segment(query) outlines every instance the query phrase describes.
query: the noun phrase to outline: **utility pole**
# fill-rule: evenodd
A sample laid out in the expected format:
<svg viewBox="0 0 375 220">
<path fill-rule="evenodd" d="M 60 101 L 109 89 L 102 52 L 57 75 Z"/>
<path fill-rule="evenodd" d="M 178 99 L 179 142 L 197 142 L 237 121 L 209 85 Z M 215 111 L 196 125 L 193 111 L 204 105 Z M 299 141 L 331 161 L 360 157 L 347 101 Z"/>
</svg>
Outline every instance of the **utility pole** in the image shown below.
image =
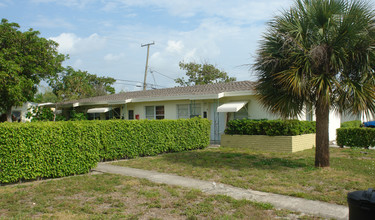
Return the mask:
<svg viewBox="0 0 375 220">
<path fill-rule="evenodd" d="M 145 73 L 144 77 L 143 90 L 146 90 L 146 85 L 147 73 L 148 65 L 149 51 L 150 45 L 154 45 L 155 43 L 153 42 L 151 43 L 141 45 L 141 47 L 147 46 L 147 55 L 146 60 Z"/>
</svg>

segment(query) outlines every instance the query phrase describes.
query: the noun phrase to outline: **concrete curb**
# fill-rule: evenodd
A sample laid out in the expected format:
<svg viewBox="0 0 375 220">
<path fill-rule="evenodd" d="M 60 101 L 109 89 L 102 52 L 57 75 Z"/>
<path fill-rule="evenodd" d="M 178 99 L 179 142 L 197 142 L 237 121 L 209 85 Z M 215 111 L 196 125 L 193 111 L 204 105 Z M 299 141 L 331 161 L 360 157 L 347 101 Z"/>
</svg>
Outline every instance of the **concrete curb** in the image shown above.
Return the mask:
<svg viewBox="0 0 375 220">
<path fill-rule="evenodd" d="M 161 173 L 153 171 L 111 165 L 106 163 L 99 163 L 97 167 L 93 170 L 101 172 L 124 175 L 134 177 L 147 179 L 153 182 L 198 189 L 205 193 L 217 195 L 217 194 L 230 196 L 236 199 L 246 199 L 252 201 L 270 203 L 276 208 L 300 212 L 312 215 L 326 218 L 343 219 L 348 219 L 349 212 L 348 207 L 339 205 L 293 197 L 251 190 L 248 190 L 223 184 L 217 184 L 213 182 L 198 180 L 186 177 L 177 176 L 177 175 Z"/>
</svg>

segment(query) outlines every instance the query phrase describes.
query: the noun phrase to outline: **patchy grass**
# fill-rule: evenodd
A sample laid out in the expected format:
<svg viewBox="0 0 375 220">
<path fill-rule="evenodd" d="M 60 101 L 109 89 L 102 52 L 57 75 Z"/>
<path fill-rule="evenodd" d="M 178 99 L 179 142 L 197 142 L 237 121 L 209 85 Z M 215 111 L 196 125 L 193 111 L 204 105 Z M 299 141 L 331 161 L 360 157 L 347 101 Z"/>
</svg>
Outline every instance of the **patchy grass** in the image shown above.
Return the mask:
<svg viewBox="0 0 375 220">
<path fill-rule="evenodd" d="M 244 200 L 235 200 L 229 197 L 220 195 L 210 196 L 199 191 L 153 183 L 146 180 L 108 174 L 84 175 L 52 180 L 32 182 L 21 184 L 9 185 L 0 187 L 0 219 L 23 219 L 46 218 L 69 219 L 250 219 L 270 219 L 294 216 L 297 214 L 283 210 L 274 210 L 270 204 L 252 202 Z M 313 217 L 301 215 L 302 218 L 313 219 Z"/>
<path fill-rule="evenodd" d="M 320 169 L 314 168 L 314 150 L 308 150 L 291 154 L 292 153 L 268 153 L 243 149 L 227 148 L 224 147 L 215 149 L 208 149 L 185 152 L 165 154 L 153 157 L 141 158 L 112 163 L 115 165 L 126 166 L 168 173 L 172 173 L 204 180 L 209 180 L 243 188 L 275 193 L 334 203 L 343 205 L 347 204 L 346 197 L 348 192 L 359 190 L 364 190 L 370 187 L 375 187 L 375 150 L 355 149 L 330 149 L 331 155 L 331 168 Z"/>
</svg>

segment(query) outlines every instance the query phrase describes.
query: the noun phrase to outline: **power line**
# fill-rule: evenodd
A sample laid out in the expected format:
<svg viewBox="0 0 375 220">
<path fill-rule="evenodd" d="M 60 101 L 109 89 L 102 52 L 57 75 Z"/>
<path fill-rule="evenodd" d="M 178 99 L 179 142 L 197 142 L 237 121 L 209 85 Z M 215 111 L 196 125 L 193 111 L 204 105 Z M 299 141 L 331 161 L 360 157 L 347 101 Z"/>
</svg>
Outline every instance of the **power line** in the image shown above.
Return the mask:
<svg viewBox="0 0 375 220">
<path fill-rule="evenodd" d="M 174 80 L 175 80 L 175 79 L 162 73 L 160 73 L 160 72 L 153 69 L 152 68 L 152 71 L 150 67 L 151 72 L 153 72 L 158 73 L 158 74 L 163 76 L 169 79 Z"/>
<path fill-rule="evenodd" d="M 151 70 L 150 72 L 153 78 L 154 84 L 156 84 L 155 76 L 153 72 Z"/>
<path fill-rule="evenodd" d="M 124 85 L 137 87 L 141 88 L 143 86 L 141 85 L 134 84 L 124 83 L 115 83 L 119 85 Z M 153 86 L 148 84 L 147 86 L 146 84 L 147 87 L 153 89 L 157 89 Z"/>
<path fill-rule="evenodd" d="M 119 81 L 131 82 L 140 83 L 144 83 L 140 81 L 126 80 L 120 79 L 116 79 L 114 80 Z"/>
<path fill-rule="evenodd" d="M 155 83 L 156 84 L 146 83 L 146 85 L 150 87 L 154 87 L 167 88 L 166 86 L 159 85 Z M 130 82 L 143 84 L 143 82 L 139 81 L 128 80 L 116 79 L 114 80 L 119 81 Z M 127 83 L 115 82 L 115 84 L 125 84 Z M 133 85 L 138 86 L 140 85 L 134 84 L 129 84 L 128 82 L 128 85 Z"/>
</svg>

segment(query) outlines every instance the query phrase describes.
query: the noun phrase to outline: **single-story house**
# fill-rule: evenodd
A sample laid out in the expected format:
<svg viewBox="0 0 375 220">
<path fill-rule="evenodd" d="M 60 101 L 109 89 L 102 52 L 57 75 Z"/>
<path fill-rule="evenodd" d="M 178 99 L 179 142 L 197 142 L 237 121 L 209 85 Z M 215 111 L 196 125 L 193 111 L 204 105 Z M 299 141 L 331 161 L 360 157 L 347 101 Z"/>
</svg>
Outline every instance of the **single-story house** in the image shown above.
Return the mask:
<svg viewBox="0 0 375 220">
<path fill-rule="evenodd" d="M 228 120 L 245 118 L 254 119 L 280 119 L 279 115 L 273 114 L 264 109 L 257 99 L 255 95 L 254 87 L 255 83 L 250 81 L 237 81 L 235 82 L 210 84 L 185 87 L 179 87 L 141 91 L 128 92 L 64 102 L 59 104 L 57 109 L 62 109 L 65 116 L 69 117 L 69 111 L 74 109 L 78 112 L 83 112 L 88 114 L 89 119 L 98 119 L 102 120 L 115 118 L 128 120 L 141 119 L 170 119 L 189 118 L 197 116 L 208 119 L 212 121 L 211 132 L 211 143 L 219 143 L 221 135 L 224 131 Z M 340 125 L 339 117 L 332 114 L 330 134 L 330 140 L 334 140 L 336 135 L 336 130 Z M 314 117 L 311 111 L 299 117 L 300 120 L 313 120 Z"/>
<path fill-rule="evenodd" d="M 26 116 L 30 108 L 37 106 L 39 104 L 32 102 L 26 102 L 21 106 L 13 106 L 11 110 L 13 123 L 14 122 L 29 122 L 32 120 L 28 118 Z M 6 115 L 0 113 L 2 122 L 6 121 Z"/>
<path fill-rule="evenodd" d="M 32 118 L 33 117 L 27 118 L 27 114 L 28 112 L 32 112 L 32 108 L 41 107 L 45 106 L 50 107 L 53 112 L 56 109 L 54 108 L 55 104 L 53 103 L 38 103 L 40 104 L 33 102 L 26 102 L 21 106 L 13 106 L 11 110 L 12 118 L 13 122 L 30 122 Z M 1 117 L 0 118 L 0 122 L 4 122 L 8 119 L 6 119 L 6 115 L 5 113 L 3 114 L 0 113 Z M 62 112 L 61 111 L 57 111 L 58 114 Z"/>
</svg>

